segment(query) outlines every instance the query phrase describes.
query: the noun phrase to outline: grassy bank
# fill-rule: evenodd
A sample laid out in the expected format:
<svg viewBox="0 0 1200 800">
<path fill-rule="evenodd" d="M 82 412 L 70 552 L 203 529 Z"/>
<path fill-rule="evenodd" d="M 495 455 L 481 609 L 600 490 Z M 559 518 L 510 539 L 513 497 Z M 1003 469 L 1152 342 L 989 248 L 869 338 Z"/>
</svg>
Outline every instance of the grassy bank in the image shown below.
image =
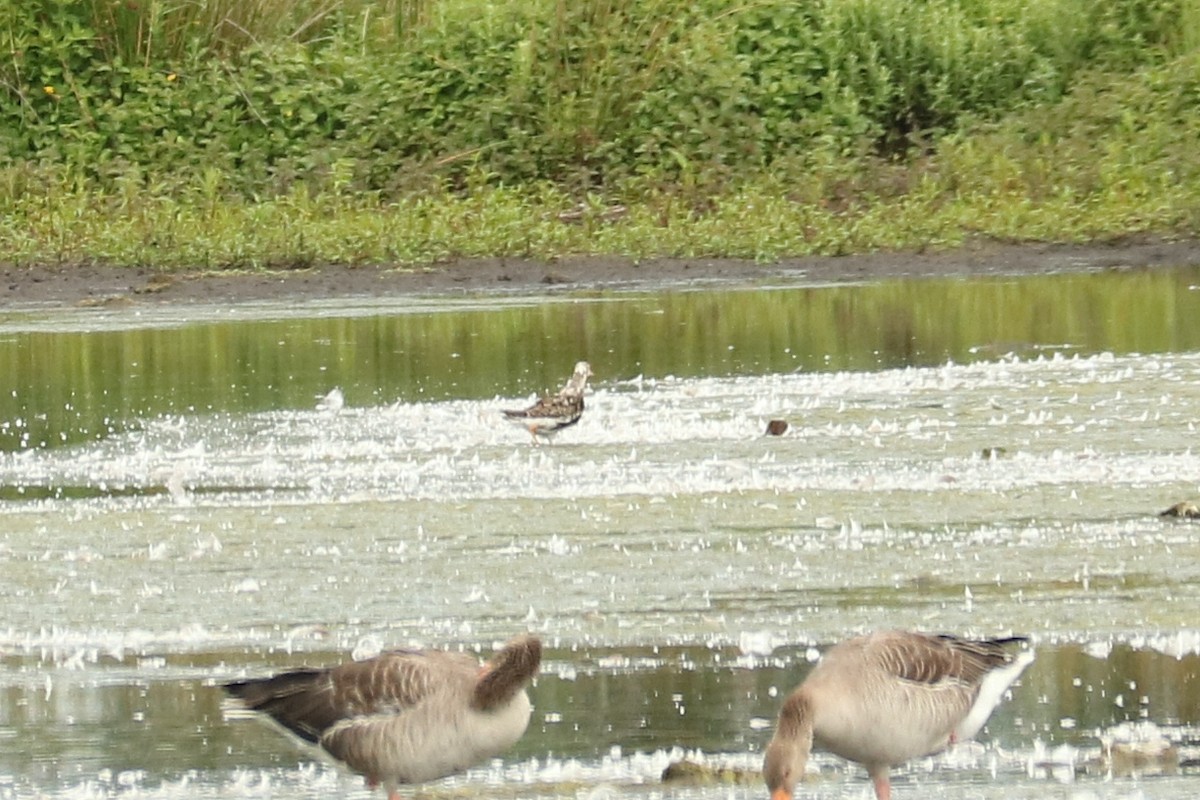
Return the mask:
<svg viewBox="0 0 1200 800">
<path fill-rule="evenodd" d="M 473 255 L 554 256 L 573 253 L 770 257 L 952 246 L 971 236 L 1067 242 L 1145 232 L 1200 235 L 1200 0 L 1121 0 L 1098 7 L 1075 0 L 827 0 L 815 3 L 654 0 L 499 0 L 489 5 L 453 0 L 315 3 L 304 0 L 55 3 L 0 0 L 0 27 L 13 47 L 0 77 L 8 101 L 0 110 L 0 258 L 14 263 L 103 262 L 186 268 L 297 267 L 316 262 L 415 264 Z"/>
</svg>

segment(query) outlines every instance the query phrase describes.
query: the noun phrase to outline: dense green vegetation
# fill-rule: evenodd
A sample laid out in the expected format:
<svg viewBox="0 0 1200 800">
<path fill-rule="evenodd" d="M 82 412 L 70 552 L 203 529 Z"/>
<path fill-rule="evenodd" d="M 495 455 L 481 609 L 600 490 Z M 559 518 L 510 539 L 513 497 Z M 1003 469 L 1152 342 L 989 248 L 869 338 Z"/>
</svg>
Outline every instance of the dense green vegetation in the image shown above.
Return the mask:
<svg viewBox="0 0 1200 800">
<path fill-rule="evenodd" d="M 217 268 L 335 261 L 405 263 L 468 255 L 553 255 L 584 252 L 758 257 L 952 245 L 969 236 L 1071 240 L 1144 232 L 1200 233 L 1200 0 L 792 0 L 386 0 L 0 0 L 0 30 L 10 51 L 0 65 L 0 261 L 92 261 Z"/>
</svg>

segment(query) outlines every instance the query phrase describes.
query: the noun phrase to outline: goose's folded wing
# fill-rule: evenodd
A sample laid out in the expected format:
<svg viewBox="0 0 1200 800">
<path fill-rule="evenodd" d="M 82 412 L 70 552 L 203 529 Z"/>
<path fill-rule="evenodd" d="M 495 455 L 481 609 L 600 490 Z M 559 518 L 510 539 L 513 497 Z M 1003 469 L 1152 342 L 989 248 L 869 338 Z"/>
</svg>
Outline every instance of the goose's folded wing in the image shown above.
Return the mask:
<svg viewBox="0 0 1200 800">
<path fill-rule="evenodd" d="M 419 741 L 441 741 L 461 720 L 461 712 L 467 709 L 471 691 L 482 668 L 476 660 L 464 655 L 433 651 L 426 653 L 399 653 L 385 654 L 368 661 L 341 665 L 331 675 L 332 696 L 343 715 L 321 735 L 320 743 L 330 754 L 367 776 L 391 773 L 398 774 L 401 782 L 419 781 L 457 771 L 473 761 L 472 756 L 439 753 L 440 758 L 449 758 L 450 768 L 437 768 L 423 778 Z M 425 710 L 415 716 L 406 713 L 418 706 Z"/>
<path fill-rule="evenodd" d="M 369 660 L 345 663 L 330 671 L 330 703 L 339 711 L 342 718 L 400 712 L 417 704 L 444 685 L 479 670 L 478 662 L 468 656 L 453 653 L 396 651 L 382 654 Z"/>
<path fill-rule="evenodd" d="M 885 639 L 878 648 L 877 657 L 880 667 L 899 679 L 916 683 L 935 684 L 949 682 L 972 686 L 980 684 L 988 673 L 1011 660 L 1003 645 L 1011 640 L 972 641 L 946 635 L 932 635 L 913 633 L 899 633 Z"/>
<path fill-rule="evenodd" d="M 231 682 L 224 687 L 240 708 L 268 715 L 281 725 L 306 741 L 318 743 L 331 728 L 359 718 L 401 713 L 450 681 L 467 679 L 479 665 L 468 656 L 435 652 L 428 653 L 397 651 L 359 662 L 349 662 L 330 669 L 301 669 L 263 678 Z"/>
</svg>

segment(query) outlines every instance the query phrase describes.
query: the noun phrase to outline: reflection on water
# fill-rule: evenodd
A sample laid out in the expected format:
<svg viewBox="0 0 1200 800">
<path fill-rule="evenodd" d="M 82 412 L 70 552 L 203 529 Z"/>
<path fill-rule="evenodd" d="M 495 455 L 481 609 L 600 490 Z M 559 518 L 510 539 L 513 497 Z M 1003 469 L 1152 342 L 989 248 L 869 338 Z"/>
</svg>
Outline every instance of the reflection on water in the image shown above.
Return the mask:
<svg viewBox="0 0 1200 800">
<path fill-rule="evenodd" d="M 0 367 L 13 381 L 0 400 L 0 797 L 372 797 L 357 780 L 316 764 L 268 727 L 223 719 L 216 682 L 242 674 L 337 660 L 353 650 L 416 644 L 489 648 L 522 628 L 541 633 L 549 649 L 530 733 L 507 757 L 425 793 L 618 799 L 648 793 L 669 760 L 686 757 L 755 770 L 782 693 L 801 679 L 818 647 L 867 628 L 906 627 L 977 634 L 1030 633 L 1040 653 L 983 741 L 905 767 L 896 797 L 1194 798 L 1200 785 L 1200 525 L 1157 516 L 1168 504 L 1200 494 L 1200 449 L 1194 446 L 1200 388 L 1200 273 L 1163 271 L 978 282 L 955 281 L 503 302 L 271 314 L 247 319 L 69 315 L 0 318 Z M 550 446 L 536 447 L 498 417 L 507 402 L 562 383 L 577 358 L 590 358 L 598 377 L 583 420 Z M 1161 735 L 1179 751 L 1175 775 L 1110 779 L 1099 754 L 1103 742 Z M 823 756 L 804 798 L 867 796 L 862 770 Z M 671 790 L 701 800 L 762 797 L 754 784 Z M 334 385 L 345 391 L 345 408 L 317 408 Z M 792 423 L 783 437 L 762 436 L 768 418 Z"/>
<path fill-rule="evenodd" d="M 0 689 L 0 775 L 21 775 L 37 786 L 84 783 L 107 771 L 137 776 L 132 782 L 147 788 L 193 774 L 209 781 L 224 771 L 289 769 L 313 756 L 265 724 L 223 718 L 217 682 L 243 674 L 244 664 L 256 673 L 302 664 L 328 664 L 341 657 L 330 652 L 296 656 L 223 653 L 194 658 L 170 657 L 147 663 L 106 664 L 83 672 L 45 668 L 36 661 L 9 659 Z M 804 649 L 781 649 L 769 658 L 744 656 L 735 650 L 644 649 L 548 651 L 543 675 L 531 690 L 535 708 L 529 732 L 504 761 L 521 766 L 534 785 L 591 778 L 626 783 L 655 783 L 665 761 L 685 755 L 755 771 L 783 694 L 811 668 Z M 1069 747 L 1075 770 L 1100 770 L 1101 743 L 1130 729 L 1124 723 L 1148 725 L 1176 745 L 1181 773 L 1200 773 L 1200 656 L 1178 657 L 1120 646 L 1104 660 L 1077 646 L 1050 646 L 1040 648 L 1037 660 L 993 718 L 979 744 L 969 744 L 932 762 L 899 769 L 901 776 L 936 769 L 987 781 L 998 755 L 1004 772 L 1016 776 L 1057 748 L 1059 760 Z M 821 753 L 814 763 L 839 780 L 862 780 L 861 772 Z"/>
<path fill-rule="evenodd" d="M 182 322 L 169 317 L 148 328 L 136 310 L 106 321 L 94 330 L 78 329 L 78 311 L 64 333 L 15 315 L 0 321 L 0 372 L 12 380 L 12 392 L 0 392 L 0 450 L 53 446 L 112 435 L 153 416 L 311 408 L 319 397 L 339 385 L 350 406 L 523 395 L 559 386 L 578 358 L 589 358 L 600 380 L 784 373 L 796 371 L 867 370 L 993 359 L 1008 352 L 1024 357 L 1051 349 L 1080 353 L 1158 353 L 1200 350 L 1200 269 L 989 280 L 951 280 L 751 291 L 665 292 L 649 296 L 620 296 L 486 309 L 445 307 L 413 314 L 403 303 L 368 316 L 319 316 L 273 320 Z"/>
</svg>

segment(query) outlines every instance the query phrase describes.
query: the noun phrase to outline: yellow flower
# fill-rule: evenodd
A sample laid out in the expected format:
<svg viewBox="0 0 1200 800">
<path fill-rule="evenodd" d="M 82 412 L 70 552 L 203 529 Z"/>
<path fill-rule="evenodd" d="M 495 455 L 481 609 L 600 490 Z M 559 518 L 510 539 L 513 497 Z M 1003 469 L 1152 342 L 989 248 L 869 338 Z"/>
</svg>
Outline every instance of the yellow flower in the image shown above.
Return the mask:
<svg viewBox="0 0 1200 800">
<path fill-rule="evenodd" d="M 177 73 L 172 72 L 166 75 L 166 80 L 169 82 L 173 82 L 177 80 Z"/>
<path fill-rule="evenodd" d="M 44 93 L 48 95 L 53 95 L 57 93 L 53 85 L 45 85 L 44 88 Z"/>
</svg>

